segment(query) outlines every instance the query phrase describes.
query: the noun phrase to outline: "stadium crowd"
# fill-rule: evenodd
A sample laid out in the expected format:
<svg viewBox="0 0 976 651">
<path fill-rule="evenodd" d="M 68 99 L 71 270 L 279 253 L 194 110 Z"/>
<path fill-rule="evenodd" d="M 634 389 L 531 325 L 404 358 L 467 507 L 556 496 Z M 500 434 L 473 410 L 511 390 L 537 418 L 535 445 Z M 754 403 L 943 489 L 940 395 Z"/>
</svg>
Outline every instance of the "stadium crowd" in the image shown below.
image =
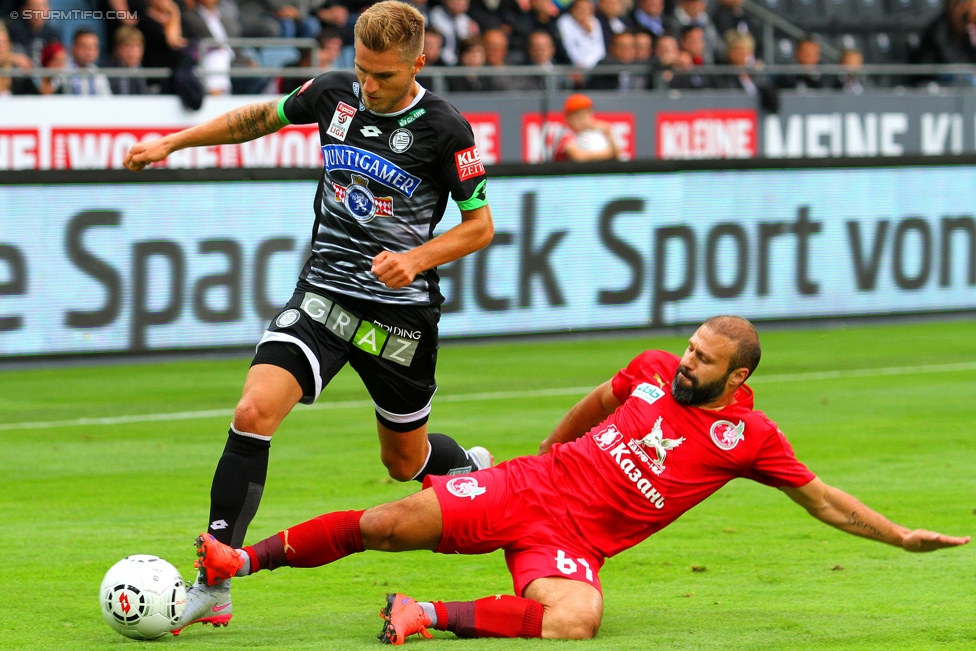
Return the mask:
<svg viewBox="0 0 976 651">
<path fill-rule="evenodd" d="M 821 38 L 814 33 L 793 43 L 778 37 L 778 53 L 763 53 L 762 23 L 742 8 L 743 0 L 410 0 L 427 18 L 425 49 L 428 69 L 464 66 L 485 71 L 447 78 L 446 90 L 456 92 L 540 90 L 545 87 L 546 77 L 497 74 L 498 67 L 573 65 L 584 71 L 561 76 L 557 85 L 563 90 L 738 89 L 756 95 L 779 89 L 834 89 L 857 94 L 873 84 L 871 78 L 858 72 L 865 59 L 855 40 L 843 47 L 841 62 L 849 71 L 843 74 L 820 74 Z M 0 0 L 5 21 L 0 23 L 0 95 L 41 94 L 88 95 L 173 93 L 201 101 L 203 94 L 288 93 L 305 80 L 305 75 L 270 78 L 232 76 L 233 69 L 283 66 L 327 70 L 353 67 L 352 25 L 371 0 Z M 942 0 L 944 6 L 929 26 L 922 26 L 913 46 L 874 63 L 976 63 L 976 0 Z M 231 48 L 228 38 L 315 38 L 316 48 Z M 170 75 L 160 78 L 138 76 L 109 78 L 96 72 L 97 67 L 170 69 Z M 807 66 L 810 72 L 774 76 L 765 74 L 763 60 Z M 698 67 L 713 64 L 739 65 L 739 74 L 720 76 L 700 73 Z M 2 75 L 13 68 L 34 72 L 28 76 Z M 432 85 L 430 72 L 420 75 L 421 84 Z M 199 79 L 192 71 L 196 65 L 208 72 Z M 99 15 L 106 19 L 86 20 L 85 15 Z"/>
</svg>

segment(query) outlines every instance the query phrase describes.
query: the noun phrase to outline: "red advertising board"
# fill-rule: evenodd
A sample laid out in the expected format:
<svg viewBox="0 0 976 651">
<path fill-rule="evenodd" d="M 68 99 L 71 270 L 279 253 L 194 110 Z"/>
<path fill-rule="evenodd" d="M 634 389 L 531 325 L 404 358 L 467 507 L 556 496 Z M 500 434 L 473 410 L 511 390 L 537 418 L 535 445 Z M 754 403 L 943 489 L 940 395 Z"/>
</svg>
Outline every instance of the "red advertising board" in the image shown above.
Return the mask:
<svg viewBox="0 0 976 651">
<path fill-rule="evenodd" d="M 40 159 L 40 135 L 38 129 L 2 128 L 0 132 L 0 170 L 39 169 L 41 164 Z"/>
<path fill-rule="evenodd" d="M 321 167 L 321 158 L 318 128 L 315 124 L 291 126 L 259 139 L 237 145 L 223 145 L 185 149 L 175 152 L 156 167 L 183 168 L 294 167 Z M 179 131 L 180 127 L 53 127 L 51 131 L 51 169 L 121 169 L 125 155 L 134 144 L 151 140 Z"/>
<path fill-rule="evenodd" d="M 658 112 L 656 120 L 657 159 L 753 158 L 757 156 L 757 112 L 751 109 L 704 109 L 685 112 Z"/>
<path fill-rule="evenodd" d="M 499 112 L 470 113 L 466 112 L 462 114 L 471 125 L 474 134 L 475 142 L 481 157 L 481 161 L 485 164 L 492 165 L 501 161 L 501 125 Z"/>
</svg>

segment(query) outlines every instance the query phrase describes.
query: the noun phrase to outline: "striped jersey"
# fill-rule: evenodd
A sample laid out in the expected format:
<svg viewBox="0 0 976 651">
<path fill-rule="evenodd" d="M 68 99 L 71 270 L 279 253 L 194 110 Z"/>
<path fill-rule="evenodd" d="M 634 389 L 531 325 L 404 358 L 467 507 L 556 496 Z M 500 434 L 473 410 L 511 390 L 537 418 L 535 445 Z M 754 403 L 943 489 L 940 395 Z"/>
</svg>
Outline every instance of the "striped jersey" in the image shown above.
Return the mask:
<svg viewBox="0 0 976 651">
<path fill-rule="evenodd" d="M 402 254 L 429 241 L 444 213 L 449 195 L 462 210 L 471 210 L 487 205 L 485 171 L 469 124 L 453 106 L 422 88 L 410 106 L 394 114 L 377 114 L 366 109 L 360 100 L 360 88 L 355 74 L 348 72 L 327 72 L 307 82 L 279 103 L 279 115 L 286 124 L 318 124 L 322 146 L 323 170 L 314 201 L 315 219 L 310 257 L 302 270 L 301 279 L 323 289 L 385 304 L 406 305 L 438 305 L 444 301 L 438 285 L 438 276 L 434 268 L 420 273 L 408 287 L 389 289 L 370 272 L 373 258 L 384 250 Z"/>
</svg>

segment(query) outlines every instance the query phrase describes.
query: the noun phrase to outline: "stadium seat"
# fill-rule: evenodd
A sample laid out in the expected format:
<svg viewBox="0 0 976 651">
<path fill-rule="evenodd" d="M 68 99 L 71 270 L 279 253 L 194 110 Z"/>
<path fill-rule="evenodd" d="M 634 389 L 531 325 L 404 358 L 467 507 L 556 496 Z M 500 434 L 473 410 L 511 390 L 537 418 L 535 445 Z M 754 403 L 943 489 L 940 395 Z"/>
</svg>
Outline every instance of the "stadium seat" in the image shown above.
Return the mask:
<svg viewBox="0 0 976 651">
<path fill-rule="evenodd" d="M 827 22 L 827 17 L 821 0 L 790 0 L 789 12 L 786 17 L 800 27 L 809 30 L 822 28 Z M 839 0 L 826 0 L 826 2 L 834 2 Z"/>
<path fill-rule="evenodd" d="M 773 55 L 773 63 L 780 64 L 790 64 L 795 63 L 794 58 L 795 44 L 790 38 L 781 38 L 777 40 L 775 49 Z"/>
<path fill-rule="evenodd" d="M 944 0 L 888 0 L 888 11 L 894 23 L 908 28 L 921 29 L 927 24 L 935 19 L 944 9 Z"/>
<path fill-rule="evenodd" d="M 834 46 L 841 51 L 846 50 L 855 49 L 861 52 L 867 57 L 864 39 L 864 35 L 860 33 L 850 32 L 843 32 L 835 36 L 831 39 Z"/>
</svg>

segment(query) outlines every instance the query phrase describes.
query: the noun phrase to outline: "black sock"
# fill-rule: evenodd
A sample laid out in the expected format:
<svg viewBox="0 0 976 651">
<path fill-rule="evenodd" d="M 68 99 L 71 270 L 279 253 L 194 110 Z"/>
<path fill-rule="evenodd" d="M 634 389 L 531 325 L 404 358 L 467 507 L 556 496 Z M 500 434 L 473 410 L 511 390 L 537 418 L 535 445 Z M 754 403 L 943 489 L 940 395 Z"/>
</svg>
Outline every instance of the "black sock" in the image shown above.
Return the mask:
<svg viewBox="0 0 976 651">
<path fill-rule="evenodd" d="M 457 475 L 466 473 L 475 469 L 474 465 L 463 448 L 455 441 L 447 435 L 439 433 L 429 433 L 428 438 L 431 450 L 426 464 L 413 479 L 422 482 L 427 475 Z"/>
<path fill-rule="evenodd" d="M 214 475 L 210 496 L 211 500 L 209 532 L 219 541 L 236 548 L 242 547 L 246 531 L 258 508 L 266 479 L 269 455 L 270 441 L 239 434 L 231 428 L 228 439 Z"/>
</svg>

